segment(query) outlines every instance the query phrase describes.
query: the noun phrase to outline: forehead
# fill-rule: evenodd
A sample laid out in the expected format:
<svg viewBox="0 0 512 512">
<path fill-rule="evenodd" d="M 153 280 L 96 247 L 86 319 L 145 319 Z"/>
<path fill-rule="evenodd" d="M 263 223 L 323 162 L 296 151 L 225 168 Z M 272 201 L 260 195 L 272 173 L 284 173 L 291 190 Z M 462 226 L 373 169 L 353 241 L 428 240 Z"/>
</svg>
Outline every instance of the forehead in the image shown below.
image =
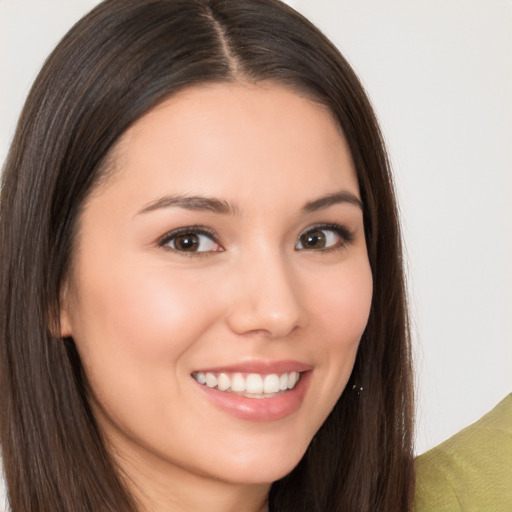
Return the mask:
<svg viewBox="0 0 512 512">
<path fill-rule="evenodd" d="M 273 84 L 253 85 L 228 83 L 190 87 L 163 102 L 141 118 L 124 133 L 108 160 L 112 170 L 107 185 L 131 184 L 137 192 L 158 193 L 159 188 L 177 188 L 180 193 L 212 194 L 229 199 L 251 197 L 263 186 L 266 192 L 283 191 L 283 181 L 288 196 L 305 194 L 304 187 L 308 187 L 312 195 L 347 187 L 358 195 L 357 179 L 348 146 L 341 130 L 328 108 L 287 88 Z"/>
</svg>

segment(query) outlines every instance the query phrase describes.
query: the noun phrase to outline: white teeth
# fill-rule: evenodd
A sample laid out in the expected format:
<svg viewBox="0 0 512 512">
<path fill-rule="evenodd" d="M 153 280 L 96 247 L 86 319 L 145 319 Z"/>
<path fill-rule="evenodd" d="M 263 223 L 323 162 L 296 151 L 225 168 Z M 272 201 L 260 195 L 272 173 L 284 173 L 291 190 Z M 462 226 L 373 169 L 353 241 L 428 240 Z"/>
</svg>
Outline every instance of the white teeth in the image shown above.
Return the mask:
<svg viewBox="0 0 512 512">
<path fill-rule="evenodd" d="M 263 380 L 261 375 L 257 374 L 249 374 L 246 379 L 246 392 L 252 394 L 263 394 Z"/>
<path fill-rule="evenodd" d="M 227 392 L 246 393 L 246 396 L 253 398 L 265 398 L 294 388 L 300 378 L 300 372 L 293 371 L 288 373 L 263 375 L 255 373 L 244 375 L 240 373 L 228 374 L 230 373 L 195 372 L 191 375 L 197 382 L 210 388 L 215 388 L 220 391 Z"/>
<path fill-rule="evenodd" d="M 221 373 L 218 377 L 218 388 L 220 391 L 224 391 L 228 389 L 231 385 L 231 379 L 225 373 Z"/>
<path fill-rule="evenodd" d="M 267 394 L 270 393 L 276 393 L 279 391 L 279 387 L 280 379 L 278 375 L 274 374 L 270 374 L 265 377 L 263 383 L 263 393 Z"/>
<path fill-rule="evenodd" d="M 206 382 L 206 378 L 204 373 L 203 372 L 199 372 L 194 375 L 196 380 L 201 384 L 205 384 Z"/>
<path fill-rule="evenodd" d="M 206 385 L 211 388 L 217 386 L 218 380 L 217 382 L 217 378 L 214 374 L 210 373 L 206 373 L 205 378 L 206 376 Z"/>
<path fill-rule="evenodd" d="M 232 391 L 237 392 L 242 392 L 246 390 L 246 384 L 245 380 L 241 374 L 234 374 L 231 380 L 231 387 Z"/>
<path fill-rule="evenodd" d="M 293 389 L 294 385 L 295 386 L 299 379 L 299 373 L 297 372 L 290 372 L 288 380 L 288 389 Z"/>
</svg>

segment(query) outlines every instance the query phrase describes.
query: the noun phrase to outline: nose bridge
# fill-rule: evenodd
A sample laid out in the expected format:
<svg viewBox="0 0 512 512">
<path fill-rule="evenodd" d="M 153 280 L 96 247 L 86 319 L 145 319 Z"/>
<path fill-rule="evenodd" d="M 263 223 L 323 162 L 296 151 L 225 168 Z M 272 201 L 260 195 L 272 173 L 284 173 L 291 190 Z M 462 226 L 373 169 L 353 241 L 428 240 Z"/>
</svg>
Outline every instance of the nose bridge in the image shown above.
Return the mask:
<svg viewBox="0 0 512 512">
<path fill-rule="evenodd" d="M 272 248 L 266 247 L 253 252 L 245 257 L 241 258 L 234 277 L 234 286 L 237 290 L 234 294 L 228 320 L 233 331 L 239 334 L 254 332 L 260 332 L 272 337 L 284 337 L 298 327 L 303 326 L 306 320 L 306 312 L 302 303 L 298 278 L 292 264 L 282 251 L 276 247 Z"/>
</svg>

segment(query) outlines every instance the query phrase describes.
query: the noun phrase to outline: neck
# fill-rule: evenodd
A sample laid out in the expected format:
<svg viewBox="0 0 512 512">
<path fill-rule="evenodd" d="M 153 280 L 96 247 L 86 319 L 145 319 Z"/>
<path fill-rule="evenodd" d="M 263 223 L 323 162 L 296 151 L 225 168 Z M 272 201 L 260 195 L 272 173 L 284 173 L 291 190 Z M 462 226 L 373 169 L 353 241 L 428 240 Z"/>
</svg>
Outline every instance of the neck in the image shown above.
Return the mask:
<svg viewBox="0 0 512 512">
<path fill-rule="evenodd" d="M 238 512 L 242 510 L 246 512 L 268 512 L 267 501 L 269 486 L 256 486 L 227 484 L 219 482 L 213 482 L 206 478 L 201 479 L 195 478 L 172 483 L 167 480 L 165 484 L 161 482 L 139 482 L 138 489 L 144 488 L 136 494 L 141 505 L 140 512 L 203 512 L 207 510 L 211 512 Z"/>
</svg>

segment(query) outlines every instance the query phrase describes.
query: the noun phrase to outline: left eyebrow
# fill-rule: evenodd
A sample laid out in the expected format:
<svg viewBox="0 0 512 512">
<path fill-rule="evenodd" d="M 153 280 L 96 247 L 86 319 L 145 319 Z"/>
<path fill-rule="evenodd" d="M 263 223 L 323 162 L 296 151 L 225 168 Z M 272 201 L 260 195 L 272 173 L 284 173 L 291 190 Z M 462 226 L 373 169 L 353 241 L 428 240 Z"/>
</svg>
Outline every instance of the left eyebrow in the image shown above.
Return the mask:
<svg viewBox="0 0 512 512">
<path fill-rule="evenodd" d="M 145 206 L 138 214 L 142 214 L 154 211 L 159 209 L 172 207 L 198 211 L 208 211 L 219 214 L 230 215 L 234 215 L 238 213 L 238 209 L 225 201 L 214 198 L 198 196 L 190 196 L 178 195 L 176 196 L 165 196 Z"/>
<path fill-rule="evenodd" d="M 302 209 L 303 213 L 311 213 L 328 207 L 336 204 L 345 203 L 351 204 L 363 209 L 363 203 L 357 196 L 352 193 L 348 191 L 340 191 L 322 197 L 307 203 Z"/>
</svg>

